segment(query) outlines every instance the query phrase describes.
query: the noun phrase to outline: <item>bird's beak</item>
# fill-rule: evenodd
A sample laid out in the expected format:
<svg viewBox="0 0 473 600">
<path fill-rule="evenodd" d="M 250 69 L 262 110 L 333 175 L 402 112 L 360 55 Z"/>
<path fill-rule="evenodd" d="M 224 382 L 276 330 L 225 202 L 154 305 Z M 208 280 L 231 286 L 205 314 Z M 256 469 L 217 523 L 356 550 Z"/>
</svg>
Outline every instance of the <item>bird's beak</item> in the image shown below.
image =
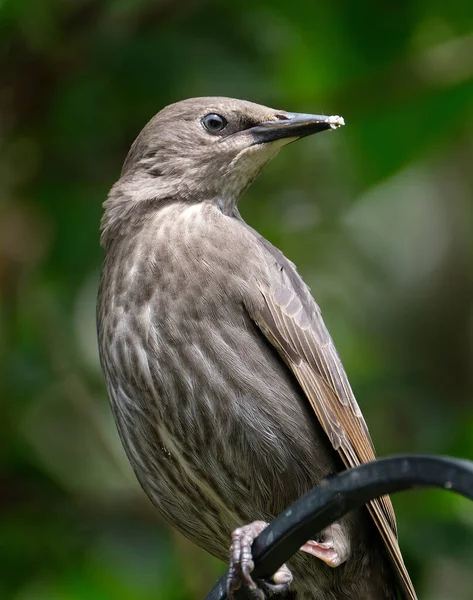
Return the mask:
<svg viewBox="0 0 473 600">
<path fill-rule="evenodd" d="M 345 124 L 343 117 L 337 116 L 329 116 L 295 113 L 279 113 L 277 120 L 264 121 L 253 127 L 249 131 L 253 136 L 255 144 L 267 143 L 284 138 L 300 138 L 329 129 L 335 129 Z"/>
</svg>

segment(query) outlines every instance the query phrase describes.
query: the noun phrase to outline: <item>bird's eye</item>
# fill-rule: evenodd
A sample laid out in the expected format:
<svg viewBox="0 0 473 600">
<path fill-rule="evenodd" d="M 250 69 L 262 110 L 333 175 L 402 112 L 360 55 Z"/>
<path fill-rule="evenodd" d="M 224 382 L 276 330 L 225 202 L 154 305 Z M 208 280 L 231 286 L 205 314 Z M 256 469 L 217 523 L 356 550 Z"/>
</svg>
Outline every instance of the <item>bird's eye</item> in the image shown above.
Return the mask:
<svg viewBox="0 0 473 600">
<path fill-rule="evenodd" d="M 203 117 L 201 122 L 206 129 L 211 133 L 217 133 L 223 130 L 227 124 L 227 120 L 222 116 L 214 113 L 210 113 Z"/>
</svg>

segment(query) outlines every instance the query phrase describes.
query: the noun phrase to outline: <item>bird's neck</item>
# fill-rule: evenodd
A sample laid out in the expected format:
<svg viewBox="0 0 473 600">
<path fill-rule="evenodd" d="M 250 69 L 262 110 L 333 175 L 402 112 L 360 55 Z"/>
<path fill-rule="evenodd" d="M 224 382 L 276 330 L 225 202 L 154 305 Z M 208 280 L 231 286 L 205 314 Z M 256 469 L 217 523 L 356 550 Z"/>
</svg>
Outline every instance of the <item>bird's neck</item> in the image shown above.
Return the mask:
<svg viewBox="0 0 473 600">
<path fill-rule="evenodd" d="M 211 203 L 215 204 L 219 211 L 223 213 L 224 215 L 241 219 L 241 217 L 237 207 L 237 203 L 235 199 L 227 197 L 224 195 L 220 195 L 210 200 Z"/>
<path fill-rule="evenodd" d="M 147 188 L 143 185 L 138 189 L 129 186 L 125 186 L 119 181 L 112 189 L 104 205 L 104 212 L 101 224 L 101 245 L 107 247 L 112 240 L 131 234 L 142 227 L 163 209 L 171 204 L 184 206 L 207 205 L 212 205 L 220 212 L 226 216 L 242 220 L 237 207 L 237 199 L 231 195 L 223 193 L 217 194 L 195 194 L 185 193 L 182 189 L 178 193 L 174 190 L 156 186 Z"/>
</svg>

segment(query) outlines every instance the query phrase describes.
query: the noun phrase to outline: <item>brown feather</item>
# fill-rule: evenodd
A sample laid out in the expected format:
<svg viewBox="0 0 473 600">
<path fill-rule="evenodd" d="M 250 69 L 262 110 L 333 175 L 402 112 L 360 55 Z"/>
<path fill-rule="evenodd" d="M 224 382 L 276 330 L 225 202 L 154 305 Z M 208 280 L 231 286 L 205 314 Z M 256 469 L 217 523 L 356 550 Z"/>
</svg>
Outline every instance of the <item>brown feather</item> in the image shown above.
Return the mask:
<svg viewBox="0 0 473 600">
<path fill-rule="evenodd" d="M 291 280 L 296 273 L 286 273 L 284 267 L 278 267 L 278 281 L 269 288 L 259 285 L 264 300 L 263 307 L 254 317 L 261 330 L 277 349 L 288 366 L 292 370 L 333 446 L 339 453 L 346 467 L 351 468 L 376 459 L 376 453 L 367 426 L 349 383 L 340 359 L 317 306 L 306 286 L 294 286 Z M 397 539 L 397 529 L 394 511 L 390 498 L 385 496 L 368 503 L 367 507 L 378 529 L 400 579 L 406 599 L 413 600 L 417 597 L 403 560 Z"/>
</svg>

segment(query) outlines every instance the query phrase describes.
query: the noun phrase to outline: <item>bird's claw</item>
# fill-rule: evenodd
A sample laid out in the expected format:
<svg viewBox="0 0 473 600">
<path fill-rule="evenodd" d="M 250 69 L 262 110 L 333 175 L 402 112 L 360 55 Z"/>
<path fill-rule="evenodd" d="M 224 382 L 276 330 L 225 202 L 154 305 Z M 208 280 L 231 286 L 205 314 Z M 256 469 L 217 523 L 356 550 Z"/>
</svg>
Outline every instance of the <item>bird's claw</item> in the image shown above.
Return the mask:
<svg viewBox="0 0 473 600">
<path fill-rule="evenodd" d="M 286 565 L 282 565 L 272 577 L 273 583 L 266 581 L 256 581 L 252 578 L 251 573 L 254 568 L 254 562 L 252 556 L 252 544 L 255 538 L 267 527 L 267 523 L 263 521 L 255 521 L 248 525 L 235 529 L 232 534 L 232 544 L 230 550 L 230 563 L 229 572 L 227 580 L 227 596 L 229 600 L 233 600 L 235 591 L 244 585 L 250 597 L 255 600 L 262 600 L 266 597 L 265 592 L 270 596 L 277 594 L 283 594 L 287 592 L 292 581 L 292 574 Z"/>
<path fill-rule="evenodd" d="M 320 541 L 309 540 L 301 549 L 301 550 L 318 558 L 324 562 L 330 567 L 335 568 L 344 563 L 348 558 L 350 554 L 350 545 L 339 524 L 333 524 L 322 532 Z"/>
</svg>

